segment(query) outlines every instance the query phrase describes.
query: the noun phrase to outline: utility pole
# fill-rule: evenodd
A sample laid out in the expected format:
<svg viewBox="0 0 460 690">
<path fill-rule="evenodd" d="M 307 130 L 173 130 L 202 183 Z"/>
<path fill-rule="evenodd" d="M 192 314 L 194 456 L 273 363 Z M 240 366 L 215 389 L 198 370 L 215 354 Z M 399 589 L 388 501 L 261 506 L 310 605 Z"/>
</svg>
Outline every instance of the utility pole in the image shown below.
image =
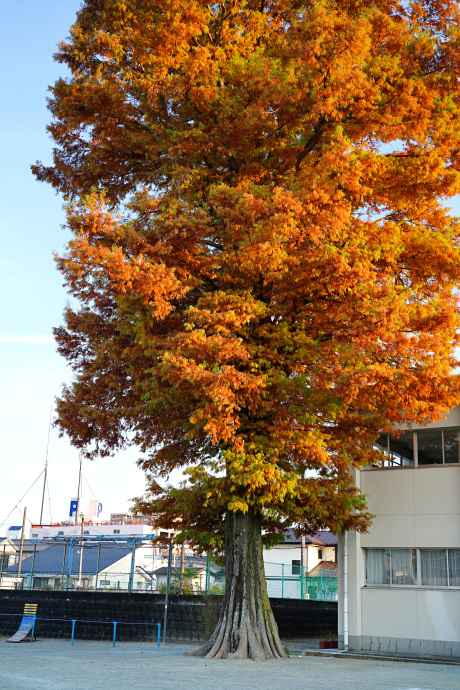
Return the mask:
<svg viewBox="0 0 460 690">
<path fill-rule="evenodd" d="M 80 549 L 79 570 L 78 588 L 79 587 L 81 587 L 82 570 L 83 550 L 83 544 L 84 522 L 84 514 L 80 514 L 81 522 L 81 530 Z"/>
<path fill-rule="evenodd" d="M 302 533 L 301 538 L 301 569 L 302 567 L 301 576 L 302 574 L 301 581 L 301 598 L 304 599 L 305 597 L 305 586 L 306 564 L 306 552 L 305 537 Z"/>
<path fill-rule="evenodd" d="M 78 519 L 80 507 L 80 495 L 81 491 L 82 469 L 82 451 L 80 451 L 79 468 L 78 490 L 77 493 L 77 505 L 75 515 L 75 525 L 79 524 L 78 523 Z"/>
<path fill-rule="evenodd" d="M 179 590 L 180 594 L 183 594 L 184 576 L 185 554 L 185 548 L 184 543 L 182 543 L 181 548 L 181 552 L 180 573 L 180 588 Z"/>
<path fill-rule="evenodd" d="M 18 563 L 17 576 L 18 580 L 19 580 L 21 573 L 22 556 L 23 552 L 24 536 L 25 531 L 26 513 L 26 507 L 24 507 L 23 520 L 21 536 L 20 548 L 19 559 Z"/>
</svg>

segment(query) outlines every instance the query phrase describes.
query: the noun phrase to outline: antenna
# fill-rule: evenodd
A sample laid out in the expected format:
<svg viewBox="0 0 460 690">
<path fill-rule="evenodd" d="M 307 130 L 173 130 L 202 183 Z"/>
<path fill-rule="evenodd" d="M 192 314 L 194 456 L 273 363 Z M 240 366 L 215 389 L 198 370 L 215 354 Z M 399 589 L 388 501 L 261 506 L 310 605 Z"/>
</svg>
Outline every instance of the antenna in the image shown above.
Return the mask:
<svg viewBox="0 0 460 690">
<path fill-rule="evenodd" d="M 40 526 L 42 526 L 43 513 L 45 496 L 45 492 L 47 481 L 48 465 L 48 461 L 50 438 L 51 426 L 52 422 L 53 406 L 51 406 L 50 413 L 49 425 L 48 434 L 46 454 L 45 463 L 44 478 L 42 498 L 40 516 Z"/>
<path fill-rule="evenodd" d="M 82 451 L 80 451 L 79 470 L 78 488 L 77 495 L 77 507 L 75 515 L 75 524 L 76 526 L 78 522 L 78 518 L 80 507 L 80 495 L 82 487 Z"/>
</svg>

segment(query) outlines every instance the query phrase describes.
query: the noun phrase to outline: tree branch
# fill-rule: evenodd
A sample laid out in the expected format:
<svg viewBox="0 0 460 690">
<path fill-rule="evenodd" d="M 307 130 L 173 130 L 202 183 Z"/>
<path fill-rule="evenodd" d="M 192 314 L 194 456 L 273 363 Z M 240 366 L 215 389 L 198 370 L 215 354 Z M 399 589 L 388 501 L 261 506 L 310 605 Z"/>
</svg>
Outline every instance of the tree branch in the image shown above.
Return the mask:
<svg viewBox="0 0 460 690">
<path fill-rule="evenodd" d="M 320 120 L 314 128 L 314 133 L 313 135 L 305 147 L 297 156 L 296 165 L 295 167 L 296 173 L 299 171 L 301 163 L 304 159 L 315 147 L 319 141 L 320 137 L 324 130 L 326 122 L 324 118 L 321 118 Z"/>
</svg>

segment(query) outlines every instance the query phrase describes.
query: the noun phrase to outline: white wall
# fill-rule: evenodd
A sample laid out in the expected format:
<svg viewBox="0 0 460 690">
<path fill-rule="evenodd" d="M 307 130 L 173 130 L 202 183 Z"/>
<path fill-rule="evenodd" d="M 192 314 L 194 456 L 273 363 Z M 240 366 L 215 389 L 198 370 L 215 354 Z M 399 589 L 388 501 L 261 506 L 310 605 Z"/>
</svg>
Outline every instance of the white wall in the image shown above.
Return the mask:
<svg viewBox="0 0 460 690">
<path fill-rule="evenodd" d="M 448 590 L 396 588 L 381 588 L 373 587 L 362 589 L 362 636 L 381 638 L 394 638 L 460 642 L 460 591 Z"/>
<path fill-rule="evenodd" d="M 84 532 L 92 536 L 112 535 L 117 536 L 146 535 L 156 534 L 155 529 L 150 526 L 141 524 L 133 525 L 102 524 L 92 525 L 84 525 Z M 79 536 L 81 533 L 81 524 L 75 525 L 54 525 L 32 526 L 29 533 L 29 538 L 39 538 L 61 536 Z M 64 534 L 60 535 L 61 531 Z"/>
<path fill-rule="evenodd" d="M 282 544 L 270 549 L 264 549 L 263 554 L 264 562 L 269 563 L 291 565 L 293 559 L 301 562 L 301 550 L 300 545 L 294 544 Z M 321 560 L 335 562 L 335 551 L 334 547 L 319 547 L 311 545 L 306 545 L 306 567 L 308 572 L 315 567 Z M 319 549 L 322 549 L 322 558 L 317 557 Z"/>
<path fill-rule="evenodd" d="M 460 548 L 460 465 L 452 464 L 433 467 L 372 469 L 361 472 L 361 489 L 367 497 L 369 511 L 376 515 L 369 532 L 361 536 L 361 547 L 383 547 Z"/>
</svg>

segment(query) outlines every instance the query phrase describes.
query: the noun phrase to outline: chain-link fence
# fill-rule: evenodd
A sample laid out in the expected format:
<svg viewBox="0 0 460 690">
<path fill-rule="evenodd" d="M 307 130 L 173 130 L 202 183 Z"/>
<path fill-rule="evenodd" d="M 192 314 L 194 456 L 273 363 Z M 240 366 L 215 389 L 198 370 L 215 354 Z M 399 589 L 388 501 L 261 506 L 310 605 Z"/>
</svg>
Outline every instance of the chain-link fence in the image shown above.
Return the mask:
<svg viewBox="0 0 460 690">
<path fill-rule="evenodd" d="M 19 564 L 17 554 L 0 550 L 0 588 L 11 589 L 71 590 L 75 589 L 99 591 L 146 591 L 166 593 L 168 573 L 168 560 L 166 549 L 149 540 L 139 538 L 113 541 L 86 540 L 71 538 L 57 542 L 41 541 L 30 544 Z M 264 562 L 269 597 L 333 601 L 337 599 L 337 570 L 321 568 L 309 573 L 299 565 Z M 208 559 L 185 555 L 183 569 L 180 556 L 176 554 L 172 557 L 169 584 L 169 593 L 200 594 L 223 594 L 225 590 L 225 569 Z"/>
</svg>

